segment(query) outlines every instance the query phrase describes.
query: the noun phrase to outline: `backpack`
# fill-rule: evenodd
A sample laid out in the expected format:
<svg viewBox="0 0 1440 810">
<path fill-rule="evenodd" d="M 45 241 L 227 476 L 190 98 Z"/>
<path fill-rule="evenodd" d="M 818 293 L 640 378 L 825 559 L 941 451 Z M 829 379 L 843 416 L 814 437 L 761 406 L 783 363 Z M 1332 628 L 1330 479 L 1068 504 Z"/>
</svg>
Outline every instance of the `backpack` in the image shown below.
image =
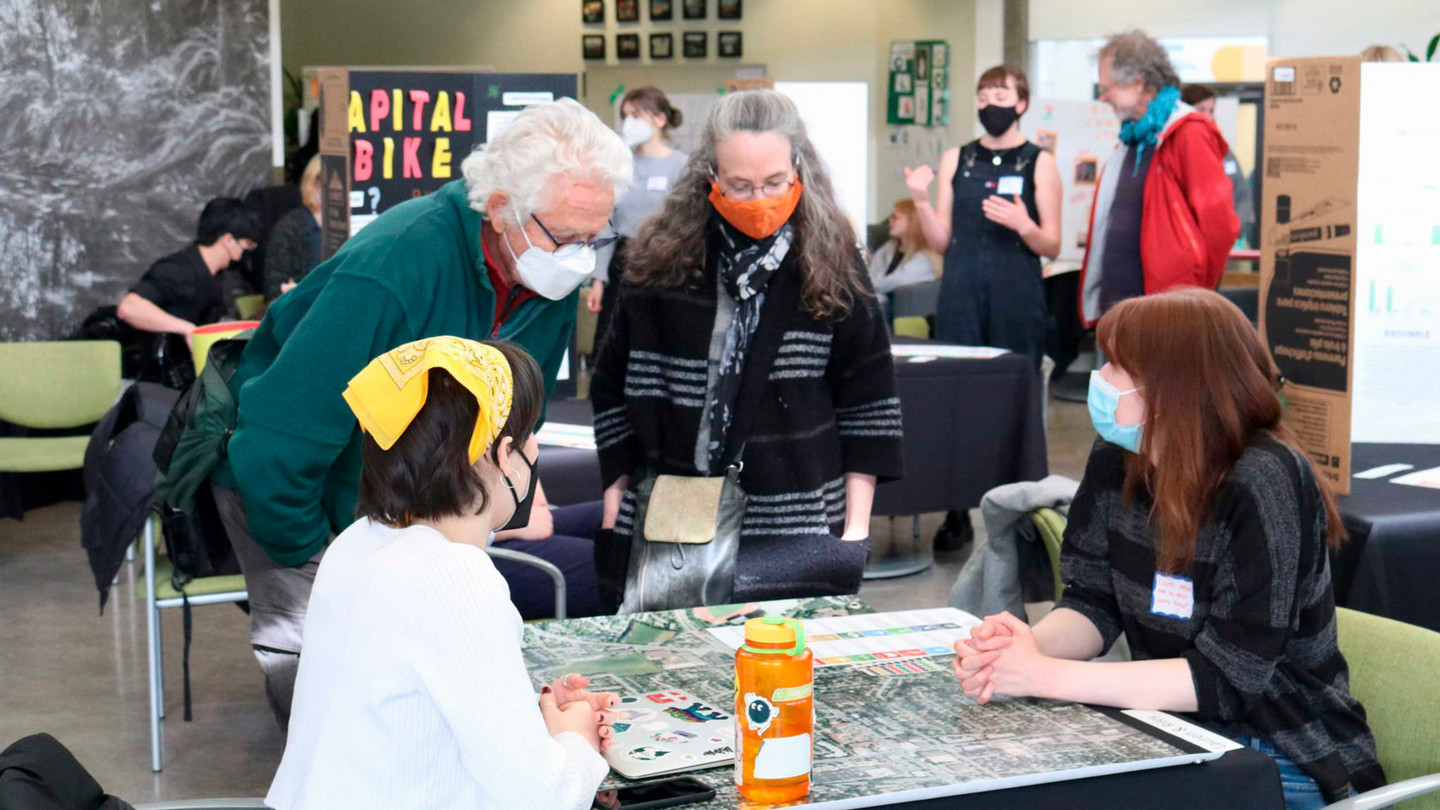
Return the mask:
<svg viewBox="0 0 1440 810">
<path fill-rule="evenodd" d="M 219 341 L 211 347 L 205 367 L 192 384 L 184 390 L 163 427 L 154 452 L 157 474 L 155 490 L 156 509 L 162 520 L 167 551 L 174 568 L 174 586 L 178 590 L 193 578 L 241 573 L 207 484 L 211 473 L 221 464 L 237 419 L 238 403 L 228 384 L 240 362 L 249 332 L 235 338 Z"/>
<path fill-rule="evenodd" d="M 178 398 L 157 440 L 153 457 L 157 470 L 154 507 L 161 520 L 166 550 L 172 565 L 172 586 L 182 594 L 184 617 L 184 720 L 192 719 L 189 668 L 189 655 L 192 625 L 189 600 L 184 588 L 192 579 L 242 573 L 208 485 L 209 477 L 223 459 L 238 417 L 238 403 L 229 385 L 252 332 L 247 332 L 230 339 L 218 341 L 211 346 L 204 369 Z"/>
</svg>

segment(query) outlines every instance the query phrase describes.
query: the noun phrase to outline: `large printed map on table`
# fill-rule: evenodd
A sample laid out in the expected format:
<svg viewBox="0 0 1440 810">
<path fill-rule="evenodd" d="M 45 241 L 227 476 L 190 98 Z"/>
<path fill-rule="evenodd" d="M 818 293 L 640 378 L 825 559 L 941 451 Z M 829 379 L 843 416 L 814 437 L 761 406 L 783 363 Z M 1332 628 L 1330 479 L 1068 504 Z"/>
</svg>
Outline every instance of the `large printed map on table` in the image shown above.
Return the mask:
<svg viewBox="0 0 1440 810">
<path fill-rule="evenodd" d="M 868 806 L 1214 759 L 1231 744 L 1200 745 L 1155 731 L 1145 732 L 1137 721 L 1081 705 L 1031 699 L 998 699 L 982 707 L 962 694 L 945 658 L 934 656 L 912 670 L 871 666 L 816 668 L 815 677 L 816 725 L 812 792 L 803 804 L 835 808 Z M 529 624 L 524 628 L 525 660 L 536 688 L 570 671 L 590 676 L 593 689 L 629 695 L 679 689 L 715 706 L 733 706 L 733 652 L 707 631 L 766 614 L 812 619 L 874 613 L 856 597 L 829 597 Z M 715 801 L 693 807 L 714 810 L 741 806 L 729 766 L 693 774 L 718 790 Z M 604 785 L 617 788 L 631 782 L 613 774 Z M 1164 716 L 1183 728 L 1187 723 Z"/>
</svg>

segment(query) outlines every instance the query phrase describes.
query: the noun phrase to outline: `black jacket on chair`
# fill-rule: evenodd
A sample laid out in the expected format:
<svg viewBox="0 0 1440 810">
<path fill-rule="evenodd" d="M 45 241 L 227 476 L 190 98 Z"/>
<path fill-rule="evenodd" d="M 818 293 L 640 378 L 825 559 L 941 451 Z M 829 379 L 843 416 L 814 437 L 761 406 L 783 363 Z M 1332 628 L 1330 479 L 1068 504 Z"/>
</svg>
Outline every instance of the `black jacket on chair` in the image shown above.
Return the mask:
<svg viewBox="0 0 1440 810">
<path fill-rule="evenodd" d="M 84 469 L 86 495 L 81 514 L 81 543 L 87 552 L 103 610 L 112 580 L 123 562 L 126 549 L 138 536 L 151 512 L 155 486 L 156 468 L 153 458 L 155 445 L 180 392 L 157 384 L 138 382 L 128 389 L 95 428 L 86 451 Z"/>
</svg>

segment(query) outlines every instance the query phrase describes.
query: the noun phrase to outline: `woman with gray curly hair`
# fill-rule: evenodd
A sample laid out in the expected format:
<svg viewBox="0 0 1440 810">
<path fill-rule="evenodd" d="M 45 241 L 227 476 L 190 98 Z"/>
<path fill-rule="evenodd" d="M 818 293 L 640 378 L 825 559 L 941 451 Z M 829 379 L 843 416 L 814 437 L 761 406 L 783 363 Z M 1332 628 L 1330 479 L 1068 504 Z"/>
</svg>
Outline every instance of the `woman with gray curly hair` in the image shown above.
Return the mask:
<svg viewBox="0 0 1440 810">
<path fill-rule="evenodd" d="M 875 482 L 902 476 L 900 410 L 886 328 L 856 245 L 855 233 L 835 201 L 831 182 L 793 102 L 773 90 L 728 94 L 710 112 L 702 139 L 660 212 L 644 226 L 634 243 L 611 331 L 598 360 L 591 391 L 605 491 L 605 525 L 614 536 L 596 541 L 602 589 L 625 611 L 699 604 L 700 594 L 644 588 L 654 516 L 637 526 L 640 484 L 653 476 L 712 477 L 733 473 L 747 496 L 732 581 L 720 582 L 721 601 L 855 592 L 865 562 Z"/>
<path fill-rule="evenodd" d="M 617 135 L 576 101 L 566 99 L 529 108 L 461 166 L 465 177 L 384 212 L 270 307 L 247 347 L 231 384 L 238 393 L 238 425 L 215 477 L 215 499 L 246 579 L 250 600 L 250 636 L 276 719 L 287 725 L 301 646 L 303 623 L 315 574 L 329 541 L 353 522 L 361 462 L 361 433 L 341 394 L 349 381 L 373 358 L 402 343 L 440 336 L 517 342 L 540 364 L 548 397 L 572 334 L 577 310 L 576 289 L 593 269 L 594 249 L 605 241 L 612 203 L 631 181 L 631 155 Z M 571 612 L 594 610 L 593 546 L 589 540 L 555 543 L 555 521 L 537 484 L 531 521 L 500 533 L 497 540 L 545 540 L 526 544 L 526 552 L 550 558 L 570 576 Z M 550 586 L 525 579 L 528 570 L 497 560 L 519 610 L 528 619 L 549 599 Z"/>
</svg>

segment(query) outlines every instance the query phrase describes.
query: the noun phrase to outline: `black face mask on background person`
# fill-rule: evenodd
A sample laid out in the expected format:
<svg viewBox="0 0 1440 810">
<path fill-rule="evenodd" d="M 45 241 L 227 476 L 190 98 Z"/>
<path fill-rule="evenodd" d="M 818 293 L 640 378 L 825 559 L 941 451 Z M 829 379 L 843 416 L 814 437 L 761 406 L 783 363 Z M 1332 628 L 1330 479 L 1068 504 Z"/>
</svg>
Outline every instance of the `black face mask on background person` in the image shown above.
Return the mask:
<svg viewBox="0 0 1440 810">
<path fill-rule="evenodd" d="M 510 519 L 501 527 L 495 530 L 499 532 L 522 529 L 528 526 L 532 512 L 534 496 L 538 479 L 538 456 L 534 463 L 530 462 L 524 455 L 523 451 L 515 452 L 530 470 L 530 480 L 527 490 L 527 494 L 522 498 L 517 494 L 516 489 L 510 479 L 502 473 L 502 477 L 516 502 L 516 508 Z"/>
<path fill-rule="evenodd" d="M 993 137 L 998 137 L 1005 133 L 1020 118 L 1016 106 L 1005 107 L 991 104 L 979 109 L 978 114 L 979 121 L 987 132 Z"/>
</svg>

